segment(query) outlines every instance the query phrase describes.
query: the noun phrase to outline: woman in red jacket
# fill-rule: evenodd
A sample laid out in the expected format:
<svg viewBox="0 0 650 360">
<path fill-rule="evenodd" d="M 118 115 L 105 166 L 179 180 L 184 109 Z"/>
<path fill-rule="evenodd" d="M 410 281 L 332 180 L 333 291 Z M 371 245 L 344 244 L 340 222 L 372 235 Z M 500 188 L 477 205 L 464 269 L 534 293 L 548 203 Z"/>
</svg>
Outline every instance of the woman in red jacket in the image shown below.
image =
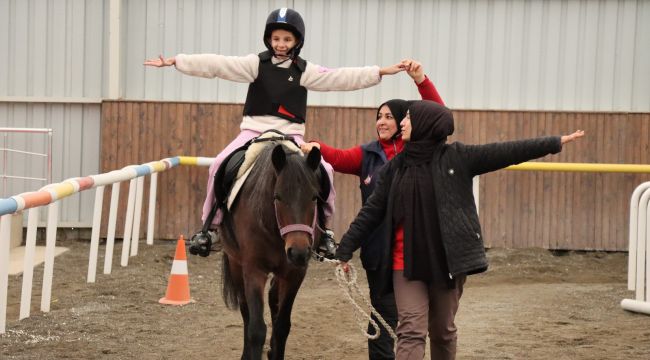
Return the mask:
<svg viewBox="0 0 650 360">
<path fill-rule="evenodd" d="M 314 147 L 320 148 L 324 160 L 331 164 L 334 170 L 338 172 L 359 176 L 363 205 L 374 189 L 376 183 L 374 175 L 380 168 L 402 150 L 404 144 L 402 140 L 399 124 L 406 114 L 410 101 L 394 99 L 381 104 L 377 111 L 376 122 L 377 140 L 346 149 L 339 149 L 331 147 L 320 141 L 307 143 L 302 146 L 303 151 L 308 152 Z M 382 241 L 375 241 L 378 237 L 389 236 L 382 224 L 362 242 L 361 249 L 361 260 L 367 276 L 372 305 L 394 330 L 397 325 L 397 310 L 393 293 L 381 293 L 379 289 L 381 285 L 378 271 Z M 408 72 L 417 86 L 420 94 L 424 100 L 432 100 L 444 106 L 444 104 L 434 85 L 425 75 L 421 63 L 409 59 L 407 63 Z M 378 339 L 368 341 L 369 358 L 373 360 L 386 359 L 395 359 L 393 339 L 384 330 Z M 321 249 L 323 253 L 333 252 L 333 249 Z"/>
</svg>

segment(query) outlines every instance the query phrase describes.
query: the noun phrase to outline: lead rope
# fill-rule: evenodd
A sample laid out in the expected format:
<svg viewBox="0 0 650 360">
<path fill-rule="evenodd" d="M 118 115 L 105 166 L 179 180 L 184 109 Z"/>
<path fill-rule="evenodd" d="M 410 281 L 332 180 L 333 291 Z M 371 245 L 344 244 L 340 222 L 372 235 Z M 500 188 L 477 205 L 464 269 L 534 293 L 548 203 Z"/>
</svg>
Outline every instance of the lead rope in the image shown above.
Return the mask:
<svg viewBox="0 0 650 360">
<path fill-rule="evenodd" d="M 315 258 L 319 261 L 337 265 L 334 272 L 339 286 L 346 296 L 349 302 L 354 306 L 353 313 L 362 332 L 367 338 L 373 340 L 378 338 L 380 334 L 380 330 L 378 325 L 371 315 L 374 315 L 391 337 L 396 341 L 397 335 L 364 295 L 357 283 L 357 271 L 349 262 L 348 265 L 349 270 L 347 274 L 338 260 L 334 260 L 328 259 L 314 252 Z M 353 293 L 365 303 L 370 310 L 370 315 L 357 303 L 353 297 Z M 365 328 L 366 320 L 368 320 L 374 329 L 374 334 L 369 334 Z"/>
</svg>

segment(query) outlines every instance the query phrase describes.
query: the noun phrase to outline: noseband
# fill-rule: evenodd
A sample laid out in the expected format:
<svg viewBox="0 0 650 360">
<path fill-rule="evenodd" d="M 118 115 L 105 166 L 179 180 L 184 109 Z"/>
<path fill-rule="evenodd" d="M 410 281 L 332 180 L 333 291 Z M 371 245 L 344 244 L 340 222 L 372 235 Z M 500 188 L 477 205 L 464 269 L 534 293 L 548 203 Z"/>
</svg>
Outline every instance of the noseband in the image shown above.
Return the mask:
<svg viewBox="0 0 650 360">
<path fill-rule="evenodd" d="M 277 200 L 274 200 L 274 206 L 277 224 L 280 231 L 281 236 L 283 237 L 287 234 L 293 232 L 300 231 L 308 233 L 310 235 L 311 243 L 310 245 L 313 245 L 315 226 L 316 228 L 317 214 L 317 205 L 314 205 L 314 217 L 311 226 L 304 224 L 291 224 L 284 226 L 281 225 L 279 220 L 277 208 Z"/>
</svg>

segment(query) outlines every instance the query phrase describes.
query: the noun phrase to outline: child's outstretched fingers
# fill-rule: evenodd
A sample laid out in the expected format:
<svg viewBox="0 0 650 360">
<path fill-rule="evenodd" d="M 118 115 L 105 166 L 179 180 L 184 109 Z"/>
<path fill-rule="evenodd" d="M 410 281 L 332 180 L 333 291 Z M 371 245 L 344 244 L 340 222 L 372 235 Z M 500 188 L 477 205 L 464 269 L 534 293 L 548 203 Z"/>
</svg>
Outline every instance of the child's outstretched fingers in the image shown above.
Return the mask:
<svg viewBox="0 0 650 360">
<path fill-rule="evenodd" d="M 585 133 L 584 130 L 578 130 L 573 133 L 569 135 L 566 135 L 561 137 L 561 144 L 566 144 L 566 143 L 574 141 L 574 140 L 584 136 Z"/>
<path fill-rule="evenodd" d="M 400 62 L 400 63 L 385 67 L 380 69 L 380 75 L 392 75 L 406 70 L 406 66 Z"/>
<path fill-rule="evenodd" d="M 145 60 L 144 65 L 158 67 L 170 66 L 175 64 L 175 57 L 174 57 L 167 59 L 164 58 L 163 55 L 159 55 L 159 59 L 151 59 Z"/>
</svg>

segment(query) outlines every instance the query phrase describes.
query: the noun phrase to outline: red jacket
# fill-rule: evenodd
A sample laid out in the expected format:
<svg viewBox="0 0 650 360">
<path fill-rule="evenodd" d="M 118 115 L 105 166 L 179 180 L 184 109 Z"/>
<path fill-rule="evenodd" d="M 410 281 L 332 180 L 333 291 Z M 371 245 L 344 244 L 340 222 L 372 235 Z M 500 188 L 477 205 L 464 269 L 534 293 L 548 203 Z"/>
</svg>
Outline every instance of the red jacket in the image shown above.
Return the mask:
<svg viewBox="0 0 650 360">
<path fill-rule="evenodd" d="M 359 176 L 361 172 L 362 156 L 362 150 L 360 145 L 346 149 L 339 149 L 331 147 L 321 141 L 317 141 L 320 145 L 320 150 L 325 161 L 332 165 L 333 169 L 337 172 L 355 175 Z M 432 100 L 444 106 L 444 103 L 433 83 L 425 75 L 425 79 L 422 83 L 417 85 L 420 94 L 423 100 Z M 388 160 L 392 159 L 396 154 L 402 151 L 403 145 L 401 137 L 393 141 L 383 141 L 378 139 L 383 148 Z"/>
</svg>

